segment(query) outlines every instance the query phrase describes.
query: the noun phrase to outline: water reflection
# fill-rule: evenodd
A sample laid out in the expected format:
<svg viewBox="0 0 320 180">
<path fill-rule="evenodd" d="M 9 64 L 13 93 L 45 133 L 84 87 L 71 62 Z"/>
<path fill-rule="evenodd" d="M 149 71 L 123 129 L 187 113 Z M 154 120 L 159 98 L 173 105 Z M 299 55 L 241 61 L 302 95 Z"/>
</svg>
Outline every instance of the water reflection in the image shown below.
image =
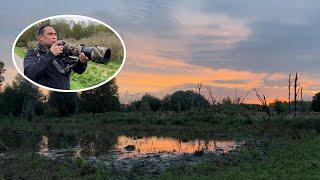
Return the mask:
<svg viewBox="0 0 320 180">
<path fill-rule="evenodd" d="M 194 140 L 181 139 L 177 138 L 149 136 L 145 137 L 141 136 L 131 137 L 123 135 L 121 136 L 105 136 L 101 137 L 93 135 L 67 136 L 61 134 L 51 135 L 29 136 L 17 136 L 13 137 L 5 136 L 0 136 L 2 141 L 9 146 L 9 150 L 5 153 L 38 153 L 43 156 L 53 159 L 59 157 L 82 158 L 98 158 L 102 157 L 119 159 L 143 156 L 153 154 L 170 154 L 179 156 L 185 153 L 191 154 L 193 153 L 202 155 L 202 154 L 207 152 L 214 153 L 227 153 L 241 144 L 231 140 L 217 140 L 213 139 L 207 140 L 198 139 Z"/>
<path fill-rule="evenodd" d="M 189 141 L 172 138 L 164 137 L 158 137 L 154 136 L 150 137 L 134 138 L 126 136 L 118 136 L 117 143 L 114 148 L 119 154 L 120 158 L 137 157 L 143 155 L 149 154 L 164 153 L 171 153 L 179 155 L 186 153 L 193 153 L 201 151 L 206 152 L 215 152 L 226 153 L 231 150 L 235 149 L 240 144 L 230 140 L 225 141 L 211 140 L 199 140 L 201 139 Z M 135 147 L 134 150 L 129 150 L 126 148 L 130 145 Z"/>
<path fill-rule="evenodd" d="M 48 155 L 49 148 L 48 147 L 48 137 L 43 135 L 42 134 L 42 138 L 40 142 L 39 143 L 39 154 L 46 156 Z"/>
</svg>

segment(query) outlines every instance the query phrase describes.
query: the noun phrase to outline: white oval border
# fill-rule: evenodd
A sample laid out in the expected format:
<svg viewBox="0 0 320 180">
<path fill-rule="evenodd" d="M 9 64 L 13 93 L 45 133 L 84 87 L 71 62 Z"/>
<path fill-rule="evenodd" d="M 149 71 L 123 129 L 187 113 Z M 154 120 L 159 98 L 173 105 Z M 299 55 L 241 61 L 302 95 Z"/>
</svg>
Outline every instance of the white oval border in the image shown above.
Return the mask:
<svg viewBox="0 0 320 180">
<path fill-rule="evenodd" d="M 12 59 L 15 66 L 15 67 L 22 76 L 30 82 L 42 88 L 53 91 L 62 92 L 80 92 L 90 90 L 98 87 L 108 82 L 114 78 L 120 71 L 122 69 L 126 59 L 126 47 L 123 40 L 119 34 L 111 27 L 105 23 L 101 21 L 90 17 L 79 15 L 55 15 L 57 16 L 52 16 L 45 18 L 39 20 L 26 27 L 17 37 L 14 42 L 12 48 Z M 120 40 L 123 48 L 124 54 L 121 66 L 119 68 L 114 75 L 110 77 L 106 80 L 94 86 L 87 88 L 76 90 L 65 90 L 52 88 L 45 86 L 44 86 L 33 81 L 26 76 L 21 71 L 17 65 L 14 56 L 14 49 L 18 40 L 24 32 L 28 30 L 31 27 L 41 22 L 55 18 L 62 18 L 60 17 L 70 18 L 74 18 L 78 17 L 87 19 L 99 23 L 112 30 L 117 36 Z"/>
</svg>

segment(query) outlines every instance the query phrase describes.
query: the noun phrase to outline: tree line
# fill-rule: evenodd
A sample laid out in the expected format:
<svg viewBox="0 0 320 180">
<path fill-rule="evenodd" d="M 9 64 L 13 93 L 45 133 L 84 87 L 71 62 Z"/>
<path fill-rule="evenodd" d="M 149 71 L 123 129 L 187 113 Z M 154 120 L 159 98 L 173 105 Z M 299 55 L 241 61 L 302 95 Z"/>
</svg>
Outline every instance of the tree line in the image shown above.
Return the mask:
<svg viewBox="0 0 320 180">
<path fill-rule="evenodd" d="M 97 88 L 79 93 L 66 93 L 50 91 L 47 95 L 41 92 L 39 88 L 28 81 L 18 74 L 10 85 L 7 85 L 0 89 L 0 115 L 7 116 L 13 116 L 22 117 L 30 119 L 35 116 L 62 117 L 77 113 L 100 113 L 110 111 L 120 111 L 120 103 L 118 95 L 118 87 L 116 84 L 116 78 Z M 4 76 L 5 68 L 3 62 L 0 62 L 0 86 L 1 88 L 4 80 Z"/>
<path fill-rule="evenodd" d="M 63 20 L 56 21 L 51 23 L 48 19 L 31 27 L 21 35 L 17 42 L 17 47 L 26 47 L 28 46 L 28 42 L 36 41 L 36 38 L 38 30 L 42 25 L 49 24 L 53 26 L 57 33 L 58 38 L 61 39 L 70 38 L 74 38 L 78 40 L 82 38 L 89 37 L 95 34 L 102 32 L 112 33 L 112 31 L 106 27 L 100 24 L 83 24 L 83 22 L 75 22 L 71 23 L 67 21 Z"/>
<path fill-rule="evenodd" d="M 2 86 L 4 79 L 3 75 L 5 71 L 4 63 L 0 61 L 0 115 L 7 116 L 18 116 L 30 119 L 35 116 L 62 117 L 74 114 L 85 113 L 100 113 L 112 111 L 123 111 L 127 112 L 134 111 L 139 111 L 143 112 L 150 111 L 174 111 L 179 112 L 195 108 L 214 108 L 218 111 L 223 111 L 231 109 L 240 109 L 264 111 L 262 105 L 252 104 L 236 103 L 229 97 L 224 98 L 220 103 L 211 103 L 203 96 L 199 92 L 195 92 L 190 90 L 184 91 L 180 90 L 168 95 L 161 99 L 149 94 L 145 94 L 138 100 L 134 101 L 129 104 L 121 104 L 119 100 L 118 87 L 116 83 L 116 78 L 97 88 L 79 93 L 66 93 L 50 91 L 48 95 L 43 94 L 38 87 L 27 81 L 19 73 L 15 78 L 11 85 Z M 313 96 L 312 102 L 304 101 L 297 102 L 299 111 L 304 112 L 311 111 L 320 112 L 320 92 Z M 268 107 L 278 114 L 290 112 L 288 102 L 284 102 L 276 99 L 274 102 L 269 104 Z"/>
</svg>

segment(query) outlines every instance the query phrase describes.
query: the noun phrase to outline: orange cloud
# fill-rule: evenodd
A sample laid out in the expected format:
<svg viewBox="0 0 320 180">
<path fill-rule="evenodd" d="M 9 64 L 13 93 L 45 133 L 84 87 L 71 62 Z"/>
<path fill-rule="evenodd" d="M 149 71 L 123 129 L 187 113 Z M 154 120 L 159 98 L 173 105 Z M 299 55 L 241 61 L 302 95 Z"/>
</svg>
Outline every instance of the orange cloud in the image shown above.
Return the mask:
<svg viewBox="0 0 320 180">
<path fill-rule="evenodd" d="M 183 48 L 180 48 L 179 43 L 174 41 L 172 43 L 164 39 L 155 39 L 151 37 L 146 37 L 140 38 L 130 33 L 126 40 L 130 48 L 125 67 L 117 77 L 119 86 L 120 96 L 126 93 L 132 94 L 139 93 L 158 93 L 165 94 L 163 92 L 171 90 L 175 87 L 182 87 L 187 84 L 195 84 L 194 88 L 195 90 L 197 82 L 203 82 L 201 84 L 213 86 L 219 88 L 228 88 L 234 91 L 237 89 L 244 92 L 253 87 L 259 88 L 267 97 L 269 103 L 273 101 L 277 98 L 281 100 L 287 100 L 287 83 L 288 74 L 282 73 L 257 73 L 246 71 L 240 71 L 228 69 L 218 69 L 190 64 L 180 59 L 162 57 L 158 55 L 157 50 L 162 48 L 171 49 L 177 49 L 178 53 L 183 53 Z M 319 77 L 304 74 L 302 78 L 302 84 L 304 88 L 304 95 L 310 98 L 315 93 L 313 89 L 311 90 L 307 88 L 316 84 L 317 84 Z M 258 103 L 257 99 L 254 92 L 251 92 L 245 102 L 249 103 L 253 102 Z M 265 79 L 276 82 L 281 82 L 281 84 L 276 86 L 267 86 L 264 82 Z M 230 96 L 234 98 L 234 94 L 222 92 L 222 97 Z M 217 80 L 231 80 L 230 83 L 213 82 Z M 236 81 L 238 80 L 243 83 L 232 83 L 232 81 Z M 134 67 L 140 67 L 137 69 Z M 134 46 L 129 45 L 134 44 Z"/>
</svg>

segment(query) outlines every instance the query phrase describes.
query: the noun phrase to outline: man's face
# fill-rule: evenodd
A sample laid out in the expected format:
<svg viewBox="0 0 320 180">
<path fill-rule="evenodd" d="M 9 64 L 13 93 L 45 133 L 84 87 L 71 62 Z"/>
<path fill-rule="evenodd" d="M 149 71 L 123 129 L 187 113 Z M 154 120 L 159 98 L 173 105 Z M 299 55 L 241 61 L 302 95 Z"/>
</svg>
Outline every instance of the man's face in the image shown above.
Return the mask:
<svg viewBox="0 0 320 180">
<path fill-rule="evenodd" d="M 53 27 L 49 26 L 44 28 L 44 31 L 42 35 L 38 36 L 39 40 L 39 43 L 49 48 L 56 42 L 57 42 L 57 34 Z"/>
</svg>

